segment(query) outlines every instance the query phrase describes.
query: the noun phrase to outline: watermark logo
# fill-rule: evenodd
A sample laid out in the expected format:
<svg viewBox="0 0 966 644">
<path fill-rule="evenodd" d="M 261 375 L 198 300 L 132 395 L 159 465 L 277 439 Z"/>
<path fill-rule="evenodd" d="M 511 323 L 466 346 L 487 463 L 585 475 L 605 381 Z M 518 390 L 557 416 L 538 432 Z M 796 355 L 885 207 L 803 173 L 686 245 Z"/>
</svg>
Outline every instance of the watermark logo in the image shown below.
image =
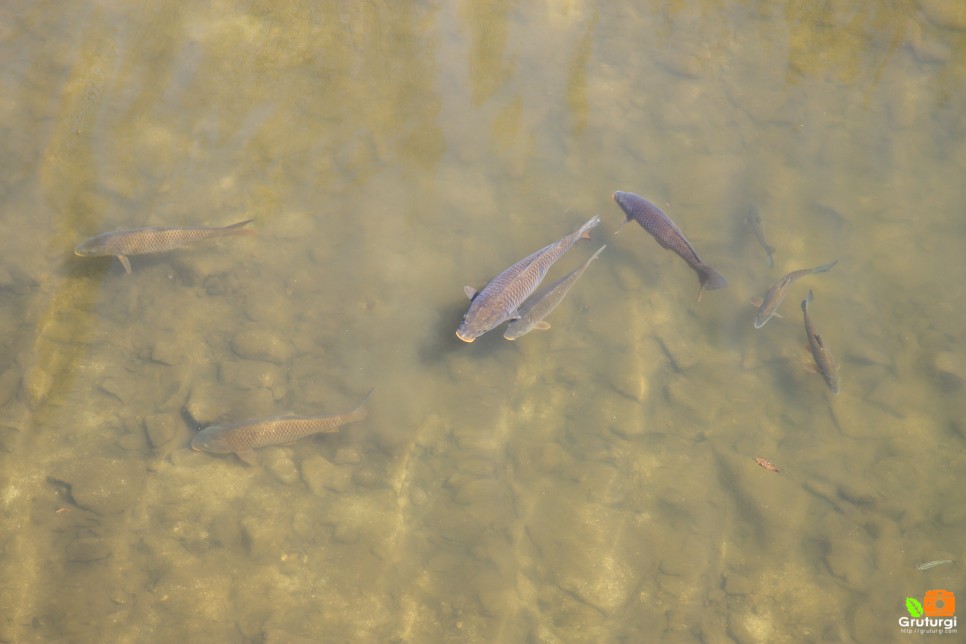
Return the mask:
<svg viewBox="0 0 966 644">
<path fill-rule="evenodd" d="M 958 633 L 957 626 L 957 619 L 955 613 L 956 602 L 954 593 L 944 589 L 934 589 L 926 592 L 921 602 L 913 597 L 906 597 L 905 606 L 910 617 L 903 616 L 899 618 L 900 632 L 912 634 L 938 634 L 942 635 Z"/>
</svg>

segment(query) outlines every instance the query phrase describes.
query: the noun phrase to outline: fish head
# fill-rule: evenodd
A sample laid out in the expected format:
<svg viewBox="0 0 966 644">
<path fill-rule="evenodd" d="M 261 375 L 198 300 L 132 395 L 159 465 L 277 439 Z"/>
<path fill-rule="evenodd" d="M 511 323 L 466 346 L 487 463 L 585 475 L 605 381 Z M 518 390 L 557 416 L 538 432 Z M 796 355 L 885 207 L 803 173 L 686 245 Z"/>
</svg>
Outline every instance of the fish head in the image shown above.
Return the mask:
<svg viewBox="0 0 966 644">
<path fill-rule="evenodd" d="M 92 256 L 98 254 L 101 241 L 99 237 L 93 237 L 77 245 L 74 250 L 75 255 L 82 256 Z"/>
<path fill-rule="evenodd" d="M 509 318 L 497 307 L 480 306 L 476 307 L 471 306 L 471 310 L 467 312 L 457 330 L 456 334 L 459 339 L 469 343 L 501 324 Z"/>
<path fill-rule="evenodd" d="M 476 338 L 485 333 L 487 329 L 480 329 L 473 325 L 468 325 L 465 319 L 459 326 L 456 332 L 456 336 L 461 340 L 467 343 L 472 343 Z"/>
<path fill-rule="evenodd" d="M 194 436 L 191 442 L 191 446 L 193 450 L 217 454 L 227 454 L 234 451 L 227 441 L 224 437 L 224 433 L 221 431 L 222 427 L 218 425 L 212 425 L 202 430 Z"/>
<path fill-rule="evenodd" d="M 627 199 L 628 193 L 620 191 L 615 191 L 612 196 L 613 200 L 626 212 L 626 209 L 624 205 Z"/>
</svg>

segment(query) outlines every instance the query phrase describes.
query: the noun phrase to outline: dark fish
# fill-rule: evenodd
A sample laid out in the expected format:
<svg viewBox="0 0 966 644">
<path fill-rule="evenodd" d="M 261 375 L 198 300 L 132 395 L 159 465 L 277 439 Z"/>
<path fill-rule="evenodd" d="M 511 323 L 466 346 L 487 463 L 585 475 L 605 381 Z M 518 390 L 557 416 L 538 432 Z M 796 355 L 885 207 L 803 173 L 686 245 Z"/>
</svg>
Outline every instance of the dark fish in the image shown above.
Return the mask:
<svg viewBox="0 0 966 644">
<path fill-rule="evenodd" d="M 808 344 L 818 370 L 826 382 L 828 387 L 835 395 L 839 395 L 838 367 L 835 363 L 830 352 L 824 343 L 821 337 L 816 331 L 808 311 L 808 305 L 813 299 L 812 291 L 809 290 L 807 296 L 801 303 L 804 319 L 804 325 L 808 340 Z"/>
<path fill-rule="evenodd" d="M 104 233 L 84 241 L 75 248 L 75 254 L 81 256 L 116 256 L 124 267 L 127 273 L 131 273 L 131 267 L 127 256 L 147 254 L 167 251 L 179 248 L 193 242 L 211 238 L 224 236 L 254 234 L 254 230 L 242 228 L 255 220 L 249 219 L 224 227 L 149 227 Z"/>
<path fill-rule="evenodd" d="M 806 275 L 829 271 L 839 260 L 835 260 L 827 264 L 813 268 L 794 271 L 785 275 L 767 291 L 758 308 L 754 321 L 754 327 L 758 329 L 765 325 L 771 317 L 775 315 L 778 308 L 785 297 L 789 286 L 798 279 Z"/>
<path fill-rule="evenodd" d="M 252 465 L 256 464 L 254 449 L 260 447 L 290 443 L 315 434 L 332 432 L 342 425 L 364 419 L 368 413 L 365 405 L 374 390 L 371 390 L 353 411 L 333 416 L 314 417 L 285 416 L 241 421 L 233 423 L 214 425 L 205 428 L 195 435 L 191 443 L 192 449 L 217 454 L 235 453 L 242 461 Z"/>
<path fill-rule="evenodd" d="M 508 340 L 514 340 L 534 330 L 546 330 L 551 326 L 543 320 L 563 301 L 569 291 L 590 264 L 606 248 L 605 244 L 580 266 L 562 278 L 545 288 L 540 290 L 520 306 L 519 311 L 520 317 L 508 324 L 503 337 Z"/>
<path fill-rule="evenodd" d="M 519 317 L 518 308 L 535 291 L 551 266 L 581 238 L 589 238 L 589 230 L 600 223 L 599 217 L 595 216 L 573 233 L 537 251 L 517 262 L 494 278 L 479 293 L 467 285 L 464 289 L 471 302 L 456 333 L 457 337 L 465 342 L 472 342 L 477 338 L 505 321 Z"/>
<path fill-rule="evenodd" d="M 765 469 L 779 474 L 780 470 L 769 461 L 761 457 L 757 457 L 753 460 L 759 465 Z"/>
<path fill-rule="evenodd" d="M 697 273 L 700 281 L 699 300 L 703 291 L 719 289 L 727 287 L 727 280 L 722 275 L 702 261 L 691 244 L 676 225 L 663 211 L 650 201 L 634 193 L 617 191 L 613 195 L 614 200 L 624 212 L 629 222 L 632 218 L 657 240 L 660 245 L 675 252 Z"/>
<path fill-rule="evenodd" d="M 762 220 L 758 212 L 757 207 L 752 206 L 745 220 L 745 221 L 751 228 L 756 238 L 767 254 L 767 262 L 769 267 L 773 267 L 773 254 L 775 249 L 767 243 L 762 226 Z"/>
</svg>

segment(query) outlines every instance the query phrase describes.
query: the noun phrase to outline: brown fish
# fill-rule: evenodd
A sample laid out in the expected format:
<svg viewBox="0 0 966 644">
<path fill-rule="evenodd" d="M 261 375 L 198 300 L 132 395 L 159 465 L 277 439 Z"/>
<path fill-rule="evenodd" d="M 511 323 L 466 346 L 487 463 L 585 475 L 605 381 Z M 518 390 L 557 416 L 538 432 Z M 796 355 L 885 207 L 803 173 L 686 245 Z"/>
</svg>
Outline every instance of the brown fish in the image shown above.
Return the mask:
<svg viewBox="0 0 966 644">
<path fill-rule="evenodd" d="M 192 449 L 217 454 L 235 453 L 243 462 L 253 465 L 257 463 L 254 449 L 265 446 L 287 444 L 315 434 L 334 432 L 339 426 L 364 419 L 368 412 L 365 405 L 374 390 L 372 389 L 353 411 L 333 416 L 315 417 L 285 416 L 248 420 L 231 423 L 214 425 L 205 428 L 195 435 L 191 443 Z"/>
<path fill-rule="evenodd" d="M 786 295 L 789 287 L 793 282 L 807 275 L 828 271 L 836 264 L 838 259 L 821 266 L 793 271 L 787 274 L 769 288 L 760 304 L 754 320 L 754 327 L 758 329 L 765 325 L 771 317 L 775 316 L 776 312 Z"/>
<path fill-rule="evenodd" d="M 506 321 L 519 318 L 519 308 L 538 287 L 552 265 L 580 239 L 590 239 L 589 231 L 599 223 L 599 217 L 594 216 L 576 231 L 518 261 L 495 277 L 479 292 L 468 286 L 464 287 L 464 291 L 471 302 L 456 332 L 458 339 L 468 343 Z"/>
<path fill-rule="evenodd" d="M 839 394 L 838 367 L 821 337 L 815 329 L 808 311 L 808 305 L 813 299 L 812 291 L 809 290 L 807 296 L 800 304 L 803 311 L 804 325 L 808 340 L 808 344 L 818 371 L 823 377 L 828 387 L 835 396 Z"/>
<path fill-rule="evenodd" d="M 515 340 L 535 329 L 542 330 L 550 329 L 550 325 L 543 320 L 560 304 L 591 262 L 595 260 L 607 246 L 603 245 L 588 259 L 581 265 L 549 286 L 536 293 L 520 306 L 518 310 L 520 317 L 508 324 L 503 337 L 508 340 Z"/>
<path fill-rule="evenodd" d="M 635 220 L 649 233 L 655 238 L 660 245 L 675 252 L 698 274 L 700 284 L 699 301 L 704 290 L 713 290 L 728 286 L 725 277 L 702 261 L 691 244 L 676 225 L 663 211 L 650 201 L 634 193 L 617 191 L 613 195 L 614 200 L 624 212 L 628 221 Z"/>
<path fill-rule="evenodd" d="M 766 470 L 778 473 L 780 470 L 769 461 L 763 458 L 757 457 L 753 460 L 759 465 Z"/>
<path fill-rule="evenodd" d="M 179 248 L 196 241 L 217 237 L 254 234 L 254 230 L 242 228 L 255 219 L 249 219 L 224 227 L 148 227 L 104 233 L 84 241 L 75 248 L 75 254 L 81 256 L 116 256 L 124 267 L 127 273 L 131 273 L 131 267 L 127 256 L 163 252 Z"/>
</svg>

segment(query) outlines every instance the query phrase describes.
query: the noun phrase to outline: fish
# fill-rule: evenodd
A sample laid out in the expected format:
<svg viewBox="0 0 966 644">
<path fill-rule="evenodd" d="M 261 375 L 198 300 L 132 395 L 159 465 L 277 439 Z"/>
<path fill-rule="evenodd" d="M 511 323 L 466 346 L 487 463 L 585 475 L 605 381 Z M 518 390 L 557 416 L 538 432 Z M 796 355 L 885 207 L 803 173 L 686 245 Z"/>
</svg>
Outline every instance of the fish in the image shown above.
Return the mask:
<svg viewBox="0 0 966 644">
<path fill-rule="evenodd" d="M 761 457 L 757 457 L 753 460 L 759 465 L 766 470 L 778 473 L 781 471 L 769 461 Z"/>
<path fill-rule="evenodd" d="M 769 267 L 774 267 L 773 256 L 775 248 L 768 244 L 765 237 L 762 225 L 762 221 L 757 208 L 753 206 L 750 210 L 744 221 L 750 226 L 759 243 L 765 251 L 767 255 L 767 263 Z"/>
<path fill-rule="evenodd" d="M 520 318 L 519 307 L 537 288 L 551 266 L 581 238 L 589 238 L 589 230 L 600 223 L 599 216 L 594 216 L 576 231 L 520 260 L 489 281 L 483 289 L 478 292 L 468 285 L 463 289 L 471 303 L 456 332 L 457 338 L 468 343 L 506 321 Z"/>
<path fill-rule="evenodd" d="M 784 276 L 768 289 L 759 306 L 754 321 L 754 328 L 759 329 L 763 326 L 773 317 L 786 295 L 789 287 L 792 283 L 800 278 L 813 273 L 828 272 L 839 260 L 835 260 L 829 263 L 814 268 L 792 271 Z"/>
<path fill-rule="evenodd" d="M 828 387 L 835 396 L 839 394 L 838 367 L 835 363 L 830 352 L 821 337 L 816 331 L 808 311 L 808 305 L 813 299 L 813 291 L 809 290 L 807 296 L 801 303 L 803 314 L 805 331 L 808 338 L 808 345 L 819 372 L 823 377 Z"/>
<path fill-rule="evenodd" d="M 607 246 L 603 245 L 583 264 L 549 286 L 542 289 L 524 302 L 519 309 L 519 318 L 511 322 L 507 327 L 503 337 L 508 340 L 514 340 L 534 330 L 545 330 L 550 328 L 549 324 L 543 320 L 563 301 L 570 290 L 592 261 L 596 259 Z"/>
<path fill-rule="evenodd" d="M 953 564 L 952 560 L 937 560 L 928 562 L 915 565 L 915 569 L 921 571 L 928 570 L 935 567 L 942 565 L 949 564 Z"/>
<path fill-rule="evenodd" d="M 704 290 L 714 290 L 724 288 L 729 284 L 724 276 L 701 260 L 694 248 L 677 226 L 663 211 L 650 201 L 636 194 L 628 192 L 617 191 L 612 194 L 614 200 L 624 212 L 627 218 L 625 223 L 635 219 L 663 247 L 671 250 L 681 257 L 698 275 L 700 286 L 698 297 L 699 301 Z"/>
<path fill-rule="evenodd" d="M 212 425 L 203 429 L 192 438 L 191 445 L 192 449 L 215 454 L 225 454 L 234 453 L 239 459 L 252 466 L 258 463 L 253 449 L 273 445 L 287 444 L 316 434 L 333 432 L 340 426 L 362 420 L 368 415 L 365 405 L 375 389 L 371 389 L 353 411 L 332 416 L 282 416 L 259 419 L 252 419 L 229 423 Z"/>
<path fill-rule="evenodd" d="M 223 227 L 147 227 L 103 233 L 88 239 L 76 246 L 75 255 L 88 257 L 105 256 L 116 256 L 128 274 L 132 273 L 128 256 L 163 252 L 179 248 L 196 241 L 217 237 L 254 234 L 255 230 L 242 228 L 255 219 L 250 219 Z"/>
</svg>

